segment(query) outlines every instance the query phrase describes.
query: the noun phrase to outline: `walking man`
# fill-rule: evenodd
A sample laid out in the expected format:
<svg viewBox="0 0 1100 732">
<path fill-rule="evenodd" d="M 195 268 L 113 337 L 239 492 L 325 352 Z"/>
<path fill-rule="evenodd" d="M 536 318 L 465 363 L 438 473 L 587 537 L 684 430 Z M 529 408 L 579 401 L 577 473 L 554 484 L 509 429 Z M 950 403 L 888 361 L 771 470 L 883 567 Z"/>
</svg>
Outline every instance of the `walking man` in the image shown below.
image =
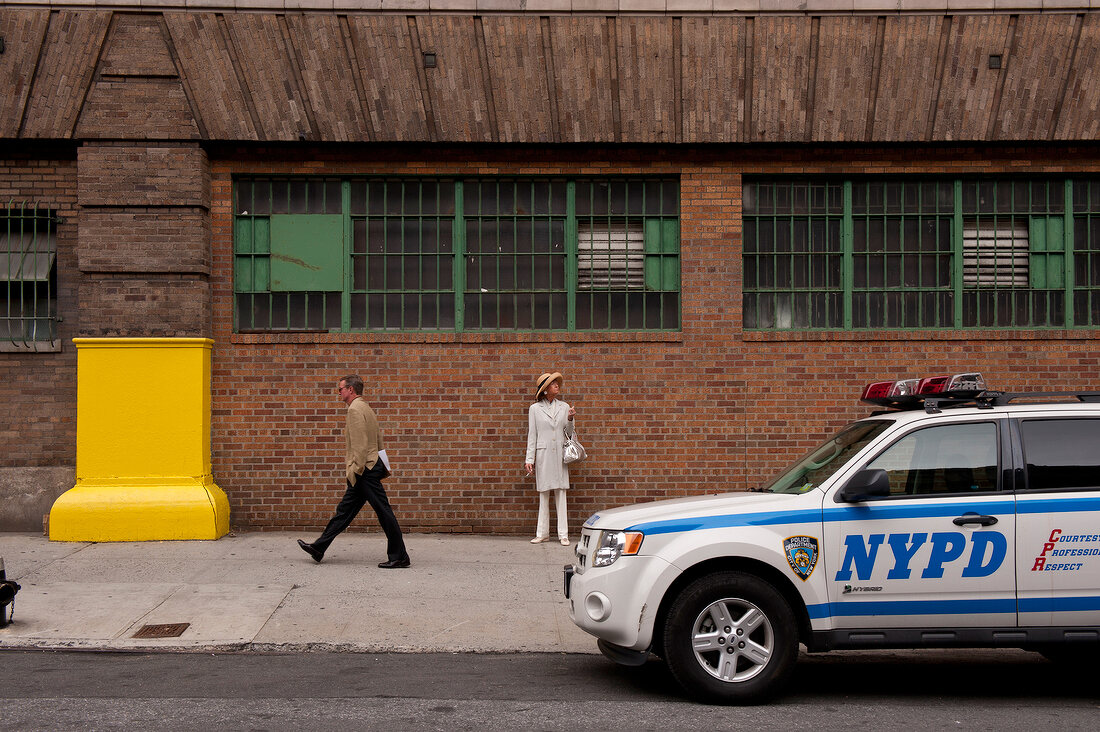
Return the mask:
<svg viewBox="0 0 1100 732">
<path fill-rule="evenodd" d="M 298 539 L 299 546 L 317 562 L 321 562 L 325 552 L 336 536 L 347 528 L 365 503 L 369 502 L 376 513 L 380 524 L 388 539 L 388 559 L 377 566 L 384 569 L 409 567 L 411 563 L 403 539 L 400 527 L 391 507 L 381 481 L 390 474 L 380 455 L 382 440 L 375 413 L 362 396 L 364 383 L 358 375 L 349 375 L 339 380 L 337 388 L 339 397 L 347 406 L 346 441 L 346 467 L 347 489 L 332 518 L 319 538 L 311 544 Z"/>
</svg>

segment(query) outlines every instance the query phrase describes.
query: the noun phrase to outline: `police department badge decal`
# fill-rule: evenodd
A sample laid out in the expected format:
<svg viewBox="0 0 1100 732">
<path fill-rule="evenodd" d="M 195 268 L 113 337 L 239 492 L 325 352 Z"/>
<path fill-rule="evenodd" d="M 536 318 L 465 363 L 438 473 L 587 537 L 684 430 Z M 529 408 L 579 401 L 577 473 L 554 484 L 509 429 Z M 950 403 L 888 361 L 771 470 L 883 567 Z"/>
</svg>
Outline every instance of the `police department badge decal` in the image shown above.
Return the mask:
<svg viewBox="0 0 1100 732">
<path fill-rule="evenodd" d="M 787 560 L 791 568 L 800 579 L 806 581 L 812 573 L 818 559 L 818 539 L 808 536 L 793 536 L 784 540 L 784 549 Z"/>
</svg>

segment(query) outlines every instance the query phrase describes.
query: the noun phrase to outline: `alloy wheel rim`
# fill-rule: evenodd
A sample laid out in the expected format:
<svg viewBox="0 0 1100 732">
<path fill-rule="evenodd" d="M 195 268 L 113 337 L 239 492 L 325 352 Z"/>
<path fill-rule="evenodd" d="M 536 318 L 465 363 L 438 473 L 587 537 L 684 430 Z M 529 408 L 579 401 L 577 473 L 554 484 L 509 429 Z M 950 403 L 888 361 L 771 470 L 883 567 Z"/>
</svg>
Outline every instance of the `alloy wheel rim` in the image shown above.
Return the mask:
<svg viewBox="0 0 1100 732">
<path fill-rule="evenodd" d="M 766 667 L 774 652 L 774 633 L 771 623 L 761 609 L 747 600 L 736 598 L 725 598 L 712 603 L 700 612 L 692 628 L 692 647 L 697 663 L 711 676 L 723 682 L 738 683 L 752 679 Z"/>
</svg>

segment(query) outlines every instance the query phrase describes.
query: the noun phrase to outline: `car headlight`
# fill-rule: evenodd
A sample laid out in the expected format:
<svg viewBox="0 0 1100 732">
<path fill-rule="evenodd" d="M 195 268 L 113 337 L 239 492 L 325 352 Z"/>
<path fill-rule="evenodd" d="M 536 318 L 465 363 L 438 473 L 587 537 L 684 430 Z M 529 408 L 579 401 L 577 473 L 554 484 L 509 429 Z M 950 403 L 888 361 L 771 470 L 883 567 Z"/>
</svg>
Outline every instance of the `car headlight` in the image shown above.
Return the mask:
<svg viewBox="0 0 1100 732">
<path fill-rule="evenodd" d="M 604 531 L 600 533 L 592 565 L 596 567 L 603 567 L 610 566 L 623 555 L 635 555 L 640 549 L 644 535 L 640 532 Z"/>
</svg>

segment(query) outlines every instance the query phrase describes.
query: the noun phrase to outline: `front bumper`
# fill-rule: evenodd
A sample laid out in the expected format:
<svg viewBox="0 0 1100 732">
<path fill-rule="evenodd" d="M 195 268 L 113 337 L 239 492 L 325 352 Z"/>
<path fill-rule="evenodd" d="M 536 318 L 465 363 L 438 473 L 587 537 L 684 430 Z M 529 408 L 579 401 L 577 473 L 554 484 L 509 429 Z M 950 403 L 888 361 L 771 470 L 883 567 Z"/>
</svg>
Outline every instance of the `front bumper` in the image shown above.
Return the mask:
<svg viewBox="0 0 1100 732">
<path fill-rule="evenodd" d="M 563 574 L 570 616 L 575 624 L 589 634 L 624 648 L 641 651 L 648 649 L 652 641 L 654 619 L 664 589 L 674 568 L 658 556 L 623 556 L 609 567 L 566 565 Z"/>
</svg>

